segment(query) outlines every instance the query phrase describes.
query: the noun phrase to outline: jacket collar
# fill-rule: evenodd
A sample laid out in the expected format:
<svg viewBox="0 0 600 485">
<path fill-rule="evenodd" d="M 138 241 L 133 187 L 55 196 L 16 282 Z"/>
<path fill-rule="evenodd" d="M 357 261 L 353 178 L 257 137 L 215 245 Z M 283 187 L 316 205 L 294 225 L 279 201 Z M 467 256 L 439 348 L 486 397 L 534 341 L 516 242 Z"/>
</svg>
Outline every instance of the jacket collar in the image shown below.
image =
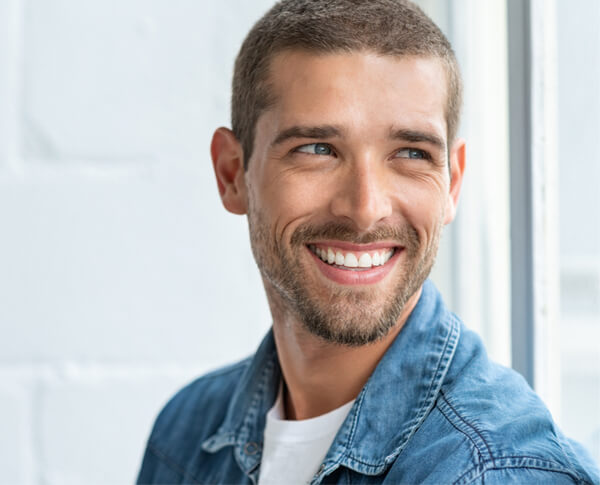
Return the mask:
<svg viewBox="0 0 600 485">
<path fill-rule="evenodd" d="M 217 432 L 202 443 L 202 447 L 205 451 L 214 453 L 226 446 L 234 446 L 234 452 L 237 462 L 246 474 L 252 476 L 260 463 L 262 453 L 263 437 L 264 428 L 266 423 L 266 414 L 275 402 L 281 379 L 281 375 L 272 329 L 266 335 L 242 376 L 231 400 L 224 420 Z"/>
<path fill-rule="evenodd" d="M 376 475 L 383 473 L 401 452 L 434 405 L 458 343 L 460 327 L 456 317 L 446 309 L 438 292 L 431 282 L 425 281 L 420 299 L 401 331 L 387 351 L 359 395 L 334 441 L 318 474 L 319 479 L 342 465 L 363 474 Z M 225 419 L 217 432 L 202 444 L 207 452 L 215 452 L 227 445 L 233 445 L 238 463 L 246 474 L 252 475 L 260 463 L 266 414 L 275 400 L 281 376 L 272 332 L 268 332 L 245 372 L 230 404 Z"/>
</svg>

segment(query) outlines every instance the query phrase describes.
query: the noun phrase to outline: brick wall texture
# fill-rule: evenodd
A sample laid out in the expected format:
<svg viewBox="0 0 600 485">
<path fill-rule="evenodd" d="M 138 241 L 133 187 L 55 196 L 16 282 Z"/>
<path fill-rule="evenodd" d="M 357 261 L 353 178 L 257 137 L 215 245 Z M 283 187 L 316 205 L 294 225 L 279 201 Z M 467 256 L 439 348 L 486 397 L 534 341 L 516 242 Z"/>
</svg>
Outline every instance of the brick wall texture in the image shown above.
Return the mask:
<svg viewBox="0 0 600 485">
<path fill-rule="evenodd" d="M 145 442 L 156 413 L 173 392 L 200 373 L 252 353 L 271 320 L 249 246 L 245 219 L 227 214 L 220 204 L 207 147 L 215 127 L 229 124 L 229 90 L 233 60 L 245 31 L 274 2 L 267 0 L 213 2 L 151 0 L 94 1 L 62 0 L 1 0 L 0 5 L 0 465 L 0 484 L 90 484 L 131 483 L 136 475 Z"/>
</svg>

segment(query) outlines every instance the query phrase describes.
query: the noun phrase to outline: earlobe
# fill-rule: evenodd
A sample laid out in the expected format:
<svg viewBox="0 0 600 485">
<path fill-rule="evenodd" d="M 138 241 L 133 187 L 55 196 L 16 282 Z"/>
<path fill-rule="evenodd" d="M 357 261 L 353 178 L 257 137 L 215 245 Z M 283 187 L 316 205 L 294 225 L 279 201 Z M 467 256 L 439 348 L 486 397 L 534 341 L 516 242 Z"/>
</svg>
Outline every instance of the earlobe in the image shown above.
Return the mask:
<svg viewBox="0 0 600 485">
<path fill-rule="evenodd" d="M 216 130 L 213 136 L 211 144 L 211 155 L 219 192 L 224 207 L 229 211 L 235 214 L 245 214 L 247 210 L 246 187 L 244 175 L 243 156 L 243 151 L 239 142 L 232 131 L 226 128 L 222 127 Z"/>
<path fill-rule="evenodd" d="M 451 174 L 450 187 L 448 197 L 448 203 L 446 209 L 446 214 L 444 224 L 448 224 L 454 220 L 459 200 L 466 161 L 466 144 L 464 139 L 457 139 L 454 143 L 450 151 L 450 168 Z"/>
</svg>

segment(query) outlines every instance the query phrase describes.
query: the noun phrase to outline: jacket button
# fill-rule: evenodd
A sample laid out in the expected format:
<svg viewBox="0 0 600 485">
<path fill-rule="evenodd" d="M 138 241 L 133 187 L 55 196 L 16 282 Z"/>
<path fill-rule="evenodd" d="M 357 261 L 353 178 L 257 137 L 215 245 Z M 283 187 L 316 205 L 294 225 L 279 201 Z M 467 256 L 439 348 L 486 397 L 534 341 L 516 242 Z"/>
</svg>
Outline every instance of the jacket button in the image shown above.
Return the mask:
<svg viewBox="0 0 600 485">
<path fill-rule="evenodd" d="M 245 444 L 244 448 L 244 452 L 248 455 L 255 455 L 259 450 L 259 446 L 257 443 L 253 442 L 249 442 Z"/>
<path fill-rule="evenodd" d="M 324 471 L 326 467 L 324 463 L 322 463 L 318 471 L 319 474 L 323 472 Z"/>
</svg>

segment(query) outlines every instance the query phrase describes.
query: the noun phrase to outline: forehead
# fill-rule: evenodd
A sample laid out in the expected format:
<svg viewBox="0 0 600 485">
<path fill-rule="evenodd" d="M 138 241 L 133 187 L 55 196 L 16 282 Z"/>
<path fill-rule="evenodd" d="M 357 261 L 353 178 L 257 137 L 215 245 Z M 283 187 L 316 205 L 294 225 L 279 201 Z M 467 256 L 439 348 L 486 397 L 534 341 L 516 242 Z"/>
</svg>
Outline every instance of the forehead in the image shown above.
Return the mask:
<svg viewBox="0 0 600 485">
<path fill-rule="evenodd" d="M 275 101 L 265 115 L 279 127 L 295 124 L 333 124 L 359 130 L 387 130 L 391 127 L 403 127 L 433 131 L 445 140 L 446 136 L 447 75 L 440 59 L 431 57 L 409 56 L 398 57 L 378 54 L 368 51 L 320 54 L 296 50 L 281 52 L 273 58 L 269 71 L 269 87 Z"/>
</svg>

